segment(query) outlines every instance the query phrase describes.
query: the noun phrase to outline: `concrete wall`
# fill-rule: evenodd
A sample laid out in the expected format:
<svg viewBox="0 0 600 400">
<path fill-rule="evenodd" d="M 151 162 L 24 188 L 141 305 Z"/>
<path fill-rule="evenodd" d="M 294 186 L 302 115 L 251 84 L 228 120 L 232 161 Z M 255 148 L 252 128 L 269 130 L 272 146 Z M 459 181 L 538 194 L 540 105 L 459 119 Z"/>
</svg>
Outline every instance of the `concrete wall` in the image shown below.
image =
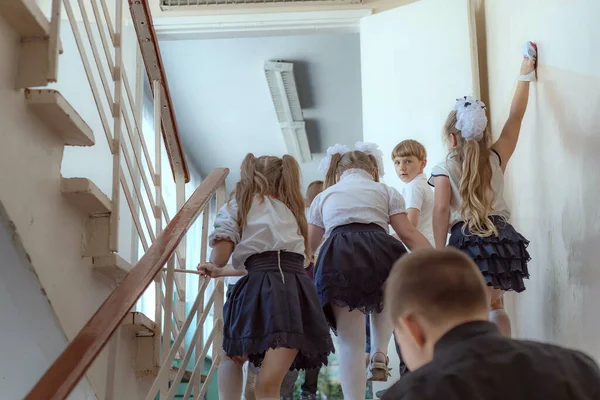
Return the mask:
<svg viewBox="0 0 600 400">
<path fill-rule="evenodd" d="M 0 318 L 3 322 L 0 326 L 0 355 L 0 392 L 4 399 L 23 399 L 33 383 L 37 381 L 54 360 L 66 346 L 67 340 L 36 276 L 17 235 L 15 235 L 14 226 L 4 226 L 8 221 L 3 208 L 0 212 L 0 282 Z M 96 399 L 88 380 L 84 378 L 71 395 L 69 399 Z"/>
<path fill-rule="evenodd" d="M 92 270 L 89 259 L 81 258 L 81 243 L 85 227 L 85 218 L 64 199 L 60 192 L 60 170 L 64 147 L 60 138 L 49 131 L 26 107 L 23 92 L 14 90 L 19 44 L 19 38 L 4 20 L 0 18 L 0 122 L 0 200 L 21 239 L 41 284 L 55 312 L 62 329 L 68 339 L 72 339 L 109 294 L 113 287 Z M 135 340 L 127 333 L 123 332 L 119 340 L 119 356 L 116 371 L 118 388 L 125 398 L 136 399 L 145 388 L 145 384 L 137 380 L 131 367 L 135 348 Z M 104 398 L 104 387 L 106 372 L 106 352 L 104 352 L 86 375 L 99 398 Z M 1 363 L 13 361 L 2 356 Z M 22 315 L 28 319 L 34 316 Z M 32 377 L 29 384 L 35 383 Z M 18 346 L 27 344 L 17 342 Z"/>
<path fill-rule="evenodd" d="M 564 1 L 558 0 L 485 0 L 479 14 L 479 22 L 484 24 L 479 35 L 481 50 L 486 57 L 492 129 L 495 134 L 499 133 L 507 117 L 520 65 L 520 45 L 528 39 L 539 43 L 539 82 L 532 85 L 529 107 L 525 117 L 517 150 L 508 167 L 506 178 L 508 186 L 506 198 L 512 206 L 514 226 L 531 240 L 530 253 L 533 258 L 530 265 L 531 278 L 524 293 L 512 297 L 511 311 L 517 336 L 555 342 L 585 350 L 600 361 L 600 320 L 597 315 L 600 304 L 600 271 L 598 267 L 600 230 L 598 199 L 600 184 L 600 159 L 597 152 L 600 147 L 600 73 L 599 62 L 600 28 L 597 21 L 600 14 L 600 2 L 593 0 Z"/>
</svg>

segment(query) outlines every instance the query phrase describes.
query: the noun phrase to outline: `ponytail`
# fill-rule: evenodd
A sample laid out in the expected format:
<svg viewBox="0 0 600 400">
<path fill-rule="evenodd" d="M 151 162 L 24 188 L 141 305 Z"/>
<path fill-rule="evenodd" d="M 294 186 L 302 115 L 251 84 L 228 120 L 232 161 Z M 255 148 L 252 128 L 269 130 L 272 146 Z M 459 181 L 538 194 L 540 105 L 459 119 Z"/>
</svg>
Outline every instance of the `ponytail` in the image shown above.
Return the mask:
<svg viewBox="0 0 600 400">
<path fill-rule="evenodd" d="M 300 168 L 298 163 L 295 158 L 289 155 L 282 156 L 282 165 L 281 178 L 277 190 L 277 198 L 281 201 L 291 210 L 298 224 L 299 232 L 304 239 L 306 260 L 310 260 L 312 257 L 308 241 L 308 230 L 305 209 L 304 198 L 300 190 Z"/>
<path fill-rule="evenodd" d="M 242 231 L 246 227 L 247 221 L 247 216 L 252 204 L 253 199 L 256 194 L 264 194 L 268 188 L 268 183 L 264 175 L 257 171 L 256 165 L 257 161 L 256 157 L 251 153 L 248 153 L 244 159 L 241 166 L 241 176 L 240 180 L 236 185 L 235 194 L 235 198 L 238 205 L 238 225 Z"/>
<path fill-rule="evenodd" d="M 342 158 L 342 154 L 333 154 L 331 157 L 331 161 L 325 177 L 324 189 L 334 185 L 337 181 L 337 171 L 339 163 Z"/>
<path fill-rule="evenodd" d="M 494 197 L 494 193 L 491 186 L 492 174 L 490 159 L 491 154 L 486 140 L 471 140 L 464 142 L 462 158 L 462 172 L 459 189 L 460 196 L 462 201 L 461 210 L 461 217 L 466 223 L 463 227 L 463 234 L 468 227 L 469 233 L 484 237 L 498 235 L 497 229 L 490 218 L 490 214 Z"/>
<path fill-rule="evenodd" d="M 252 153 L 248 153 L 242 162 L 240 181 L 236 184 L 235 193 L 235 198 L 238 205 L 238 225 L 242 233 L 247 224 L 249 210 L 252 206 L 255 196 L 262 198 L 269 196 L 276 198 L 287 206 L 293 214 L 298 224 L 298 232 L 304 238 L 306 259 L 311 260 L 311 253 L 308 244 L 308 231 L 305 211 L 304 198 L 300 189 L 300 168 L 297 162 L 292 156 L 286 155 L 281 158 L 271 156 L 255 157 Z"/>
<path fill-rule="evenodd" d="M 369 154 L 368 157 L 372 165 L 373 171 L 371 172 L 373 175 L 375 182 L 380 182 L 379 172 L 377 160 L 375 156 L 371 154 Z"/>
</svg>

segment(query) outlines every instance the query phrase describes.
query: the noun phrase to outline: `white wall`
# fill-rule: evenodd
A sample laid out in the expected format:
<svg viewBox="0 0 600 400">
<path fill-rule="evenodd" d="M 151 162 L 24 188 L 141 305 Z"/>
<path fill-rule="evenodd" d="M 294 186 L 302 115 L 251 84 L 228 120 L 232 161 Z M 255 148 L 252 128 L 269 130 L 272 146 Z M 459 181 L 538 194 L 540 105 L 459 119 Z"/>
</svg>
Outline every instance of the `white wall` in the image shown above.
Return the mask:
<svg viewBox="0 0 600 400">
<path fill-rule="evenodd" d="M 469 32 L 467 16 L 466 0 L 424 0 L 409 5 L 361 19 L 361 36 L 363 115 L 364 140 L 378 143 L 384 154 L 385 183 L 400 189 L 401 183 L 394 171 L 391 153 L 395 145 L 406 139 L 416 139 L 425 146 L 428 153 L 428 165 L 424 172 L 428 173 L 434 165 L 443 160 L 447 153 L 442 137 L 443 124 L 457 97 L 472 94 L 473 90 Z"/>
<path fill-rule="evenodd" d="M 428 154 L 428 165 L 424 172 L 429 173 L 432 167 L 446 157 L 446 150 L 442 140 L 442 126 L 457 97 L 473 93 L 473 74 L 471 66 L 470 41 L 467 14 L 467 0 L 424 0 L 400 8 L 363 18 L 361 25 L 361 44 L 364 140 L 378 143 L 384 154 L 385 176 L 383 182 L 400 189 L 402 185 L 394 170 L 391 153 L 395 145 L 406 139 L 416 139 L 426 147 Z M 390 385 L 398 379 L 398 360 L 392 338 L 388 352 L 393 375 L 387 383 L 374 383 L 374 391 L 380 390 Z"/>
<path fill-rule="evenodd" d="M 528 39 L 539 43 L 539 82 L 531 86 L 531 97 L 521 131 L 520 141 L 506 173 L 508 188 L 506 198 L 512 206 L 514 226 L 531 240 L 530 280 L 526 282 L 527 290 L 519 295 L 511 296 L 514 328 L 518 336 L 554 342 L 582 349 L 600 361 L 600 320 L 597 315 L 600 304 L 600 271 L 598 267 L 600 230 L 598 199 L 600 184 L 600 159 L 597 152 L 600 147 L 600 121 L 598 114 L 600 103 L 600 57 L 597 49 L 600 45 L 600 29 L 598 22 L 600 3 L 596 0 L 561 1 L 557 0 L 486 0 L 483 16 L 488 72 L 492 131 L 498 135 L 507 117 L 521 60 L 520 46 Z"/>
<path fill-rule="evenodd" d="M 66 346 L 67 340 L 27 258 L 23 249 L 19 247 L 19 239 L 12 230 L 4 225 L 7 221 L 4 216 L 0 216 L 0 286 L 0 329 L 0 355 L 0 392 L 3 398 L 10 399 L 24 398 L 33 385 L 41 376 Z M 69 398 L 75 400 L 96 398 L 88 381 L 84 378 Z M 4 214 L 4 210 L 0 210 L 0 214 Z"/>
</svg>

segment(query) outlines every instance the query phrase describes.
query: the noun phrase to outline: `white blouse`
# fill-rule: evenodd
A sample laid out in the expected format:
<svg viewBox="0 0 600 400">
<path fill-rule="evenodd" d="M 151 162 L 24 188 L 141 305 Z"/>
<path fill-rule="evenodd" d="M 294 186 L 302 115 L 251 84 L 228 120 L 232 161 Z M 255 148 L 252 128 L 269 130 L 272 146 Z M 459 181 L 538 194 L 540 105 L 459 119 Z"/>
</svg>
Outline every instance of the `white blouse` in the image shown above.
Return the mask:
<svg viewBox="0 0 600 400">
<path fill-rule="evenodd" d="M 406 208 L 409 209 L 413 208 L 419 211 L 419 217 L 417 229 L 434 245 L 434 241 L 432 224 L 434 201 L 434 194 L 431 188 L 428 184 L 425 174 L 421 173 L 415 177 L 412 181 L 406 184 L 401 192 L 406 204 Z"/>
<path fill-rule="evenodd" d="M 406 212 L 404 199 L 397 190 L 379 182 L 375 182 L 371 174 L 362 169 L 350 169 L 344 172 L 337 183 L 323 191 L 313 200 L 310 210 L 308 223 L 318 226 L 325 229 L 325 236 L 328 237 L 333 229 L 339 226 L 354 223 L 370 224 L 375 223 L 388 231 L 390 216 Z"/>
<path fill-rule="evenodd" d="M 214 229 L 209 238 L 210 247 L 214 247 L 215 242 L 219 239 L 232 241 L 235 246 L 232 258 L 232 265 L 236 270 L 245 270 L 245 261 L 251 256 L 258 253 L 281 250 L 300 254 L 304 256 L 305 251 L 304 238 L 300 233 L 296 219 L 290 209 L 283 202 L 267 196 L 262 200 L 256 195 L 248 213 L 247 225 L 241 233 L 237 220 L 238 207 L 234 198 L 219 210 L 214 223 Z"/>
<path fill-rule="evenodd" d="M 434 177 L 439 176 L 445 176 L 449 178 L 451 189 L 450 211 L 449 232 L 456 223 L 462 222 L 461 211 L 462 200 L 460 196 L 460 181 L 462 173 L 462 164 L 457 157 L 450 157 L 445 161 L 435 166 L 432 170 L 432 174 L 428 181 L 431 186 L 434 186 Z M 512 216 L 503 196 L 504 188 L 504 176 L 501 167 L 501 163 L 500 156 L 493 150 L 490 159 L 492 174 L 491 187 L 494 193 L 494 199 L 492 203 L 492 210 L 491 215 L 501 216 L 507 220 Z"/>
</svg>

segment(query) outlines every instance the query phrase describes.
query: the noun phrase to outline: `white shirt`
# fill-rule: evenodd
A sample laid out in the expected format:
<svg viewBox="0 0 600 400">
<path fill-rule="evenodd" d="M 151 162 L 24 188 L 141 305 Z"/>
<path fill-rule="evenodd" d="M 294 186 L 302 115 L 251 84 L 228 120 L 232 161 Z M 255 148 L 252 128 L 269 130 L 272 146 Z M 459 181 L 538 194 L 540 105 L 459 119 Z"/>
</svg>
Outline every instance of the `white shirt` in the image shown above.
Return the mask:
<svg viewBox="0 0 600 400">
<path fill-rule="evenodd" d="M 224 278 L 225 285 L 226 289 L 228 285 L 234 285 L 243 277 L 239 276 L 227 276 L 225 277 Z"/>
<path fill-rule="evenodd" d="M 405 185 L 401 193 L 405 201 L 406 207 L 407 210 L 412 208 L 419 211 L 419 217 L 417 229 L 434 245 L 434 240 L 432 224 L 434 201 L 434 194 L 431 188 L 428 184 L 425 174 L 422 173 L 418 175 L 411 181 Z"/>
<path fill-rule="evenodd" d="M 354 223 L 370 224 L 375 223 L 388 231 L 390 216 L 406 212 L 404 200 L 397 190 L 379 182 L 375 182 L 371 174 L 362 169 L 349 169 L 342 174 L 339 181 L 319 194 L 312 202 L 309 215 L 309 223 L 324 228 L 326 237 L 328 237 L 332 230 L 338 226 Z"/>
<path fill-rule="evenodd" d="M 449 231 L 457 223 L 462 221 L 460 210 L 462 204 L 462 200 L 460 196 L 460 181 L 462 173 L 462 165 L 457 157 L 452 157 L 432 168 L 432 175 L 429 180 L 430 185 L 434 187 L 433 178 L 437 176 L 448 176 L 451 188 L 450 212 Z M 490 215 L 495 215 L 500 216 L 508 220 L 510 217 L 510 211 L 503 197 L 504 187 L 504 176 L 501 167 L 501 163 L 500 156 L 493 150 L 490 159 L 492 174 L 491 187 L 494 193 L 494 199 L 492 203 L 492 210 Z"/>
<path fill-rule="evenodd" d="M 235 198 L 220 209 L 215 219 L 213 232 L 209 235 L 209 243 L 212 248 L 217 239 L 231 240 L 235 245 L 232 260 L 233 269 L 244 270 L 247 258 L 258 253 L 281 250 L 297 253 L 304 256 L 305 251 L 304 238 L 300 233 L 296 219 L 290 209 L 283 203 L 266 195 L 263 201 L 256 195 L 248 213 L 247 224 L 242 233 L 238 225 L 237 218 L 238 207 Z"/>
</svg>

